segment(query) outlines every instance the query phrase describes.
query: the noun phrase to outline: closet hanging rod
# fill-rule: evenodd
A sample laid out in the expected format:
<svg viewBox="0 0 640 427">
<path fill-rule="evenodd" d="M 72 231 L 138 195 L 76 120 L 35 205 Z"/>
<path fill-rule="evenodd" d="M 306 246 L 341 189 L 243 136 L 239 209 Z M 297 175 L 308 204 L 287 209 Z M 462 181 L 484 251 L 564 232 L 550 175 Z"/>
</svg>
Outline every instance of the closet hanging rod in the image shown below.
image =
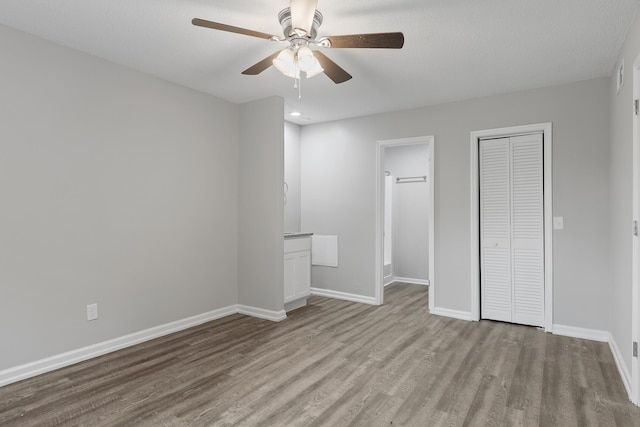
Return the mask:
<svg viewBox="0 0 640 427">
<path fill-rule="evenodd" d="M 415 176 L 413 177 L 397 177 L 396 179 L 396 183 L 405 183 L 422 182 L 426 182 L 427 180 L 427 176 Z"/>
</svg>

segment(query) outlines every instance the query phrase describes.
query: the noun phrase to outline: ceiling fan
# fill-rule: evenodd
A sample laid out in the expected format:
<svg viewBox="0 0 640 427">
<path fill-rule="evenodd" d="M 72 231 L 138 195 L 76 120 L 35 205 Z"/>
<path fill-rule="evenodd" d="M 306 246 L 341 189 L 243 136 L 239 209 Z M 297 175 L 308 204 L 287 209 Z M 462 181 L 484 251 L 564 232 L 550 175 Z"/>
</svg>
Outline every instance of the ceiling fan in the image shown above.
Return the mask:
<svg viewBox="0 0 640 427">
<path fill-rule="evenodd" d="M 337 84 L 342 83 L 353 77 L 321 52 L 317 50 L 311 50 L 309 46 L 316 46 L 324 48 L 377 48 L 400 49 L 404 44 L 404 35 L 400 32 L 357 34 L 349 35 L 329 36 L 317 38 L 318 30 L 323 20 L 323 16 L 317 9 L 318 0 L 290 0 L 290 7 L 283 9 L 279 14 L 278 18 L 283 30 L 283 37 L 197 18 L 192 20 L 193 25 L 280 42 L 285 42 L 290 45 L 286 48 L 276 52 L 243 71 L 244 75 L 257 75 L 273 65 L 286 76 L 299 80 L 300 72 L 304 72 L 307 78 L 323 73 Z"/>
</svg>

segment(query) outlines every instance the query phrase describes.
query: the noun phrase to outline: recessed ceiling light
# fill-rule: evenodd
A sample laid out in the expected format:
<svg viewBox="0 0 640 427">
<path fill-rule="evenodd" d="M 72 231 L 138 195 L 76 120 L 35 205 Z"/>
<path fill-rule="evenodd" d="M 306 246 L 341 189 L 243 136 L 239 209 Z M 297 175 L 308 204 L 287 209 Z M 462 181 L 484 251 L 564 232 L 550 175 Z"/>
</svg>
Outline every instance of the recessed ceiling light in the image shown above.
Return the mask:
<svg viewBox="0 0 640 427">
<path fill-rule="evenodd" d="M 301 116 L 301 112 L 293 111 L 295 112 L 291 112 L 290 115 L 296 117 L 297 117 Z"/>
</svg>

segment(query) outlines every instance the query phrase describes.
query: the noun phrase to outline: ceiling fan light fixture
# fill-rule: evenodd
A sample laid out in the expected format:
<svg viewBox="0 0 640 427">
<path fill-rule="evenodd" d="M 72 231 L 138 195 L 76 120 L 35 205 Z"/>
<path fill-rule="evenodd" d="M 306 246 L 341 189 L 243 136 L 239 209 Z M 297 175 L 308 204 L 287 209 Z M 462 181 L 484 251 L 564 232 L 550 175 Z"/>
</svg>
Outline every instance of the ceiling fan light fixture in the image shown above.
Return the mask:
<svg viewBox="0 0 640 427">
<path fill-rule="evenodd" d="M 288 48 L 281 51 L 275 59 L 273 59 L 273 65 L 281 72 L 288 77 L 295 78 L 299 78 L 299 70 L 296 65 L 294 53 Z"/>
<path fill-rule="evenodd" d="M 272 62 L 275 67 L 286 76 L 291 78 L 298 79 L 300 78 L 300 71 L 306 72 L 306 78 L 310 78 L 325 71 L 324 70 L 310 48 L 306 46 L 302 46 L 295 52 L 290 48 L 283 49 Z"/>
</svg>

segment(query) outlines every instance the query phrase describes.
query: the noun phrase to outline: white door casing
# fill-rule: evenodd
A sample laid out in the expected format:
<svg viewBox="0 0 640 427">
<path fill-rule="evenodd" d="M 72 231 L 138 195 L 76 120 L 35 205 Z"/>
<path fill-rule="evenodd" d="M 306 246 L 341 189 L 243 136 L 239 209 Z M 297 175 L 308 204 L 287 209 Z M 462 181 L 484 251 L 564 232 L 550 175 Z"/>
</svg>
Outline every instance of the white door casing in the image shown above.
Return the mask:
<svg viewBox="0 0 640 427">
<path fill-rule="evenodd" d="M 434 188 L 434 147 L 435 141 L 433 136 L 422 136 L 416 137 L 377 141 L 376 160 L 376 202 L 375 235 L 375 304 L 379 305 L 383 304 L 384 290 L 384 251 L 383 247 L 384 217 L 384 190 L 385 184 L 384 161 L 384 155 L 386 147 L 420 144 L 428 144 L 428 173 L 427 177 L 428 205 L 429 216 L 428 220 L 429 236 L 428 240 L 429 250 L 428 261 L 429 299 L 429 310 L 433 313 L 436 292 L 435 279 L 435 241 Z"/>
<path fill-rule="evenodd" d="M 640 237 L 634 234 L 632 248 L 632 342 L 640 343 Z M 640 219 L 640 115 L 635 115 L 633 119 L 633 135 L 632 150 L 633 174 L 632 195 L 633 199 L 632 206 L 632 217 L 636 224 Z M 631 399 L 636 405 L 640 406 L 640 363 L 639 358 L 632 356 L 631 377 Z M 633 71 L 633 99 L 636 100 L 640 99 L 640 54 L 634 62 Z"/>
<path fill-rule="evenodd" d="M 392 228 L 393 221 L 392 216 L 393 208 L 393 176 L 385 176 L 384 207 L 384 228 L 383 235 L 384 265 L 389 267 L 389 271 L 385 273 L 384 279 L 386 284 L 387 278 L 391 279 L 394 273 L 393 272 L 394 266 L 392 262 L 393 258 L 393 226 Z"/>
</svg>

